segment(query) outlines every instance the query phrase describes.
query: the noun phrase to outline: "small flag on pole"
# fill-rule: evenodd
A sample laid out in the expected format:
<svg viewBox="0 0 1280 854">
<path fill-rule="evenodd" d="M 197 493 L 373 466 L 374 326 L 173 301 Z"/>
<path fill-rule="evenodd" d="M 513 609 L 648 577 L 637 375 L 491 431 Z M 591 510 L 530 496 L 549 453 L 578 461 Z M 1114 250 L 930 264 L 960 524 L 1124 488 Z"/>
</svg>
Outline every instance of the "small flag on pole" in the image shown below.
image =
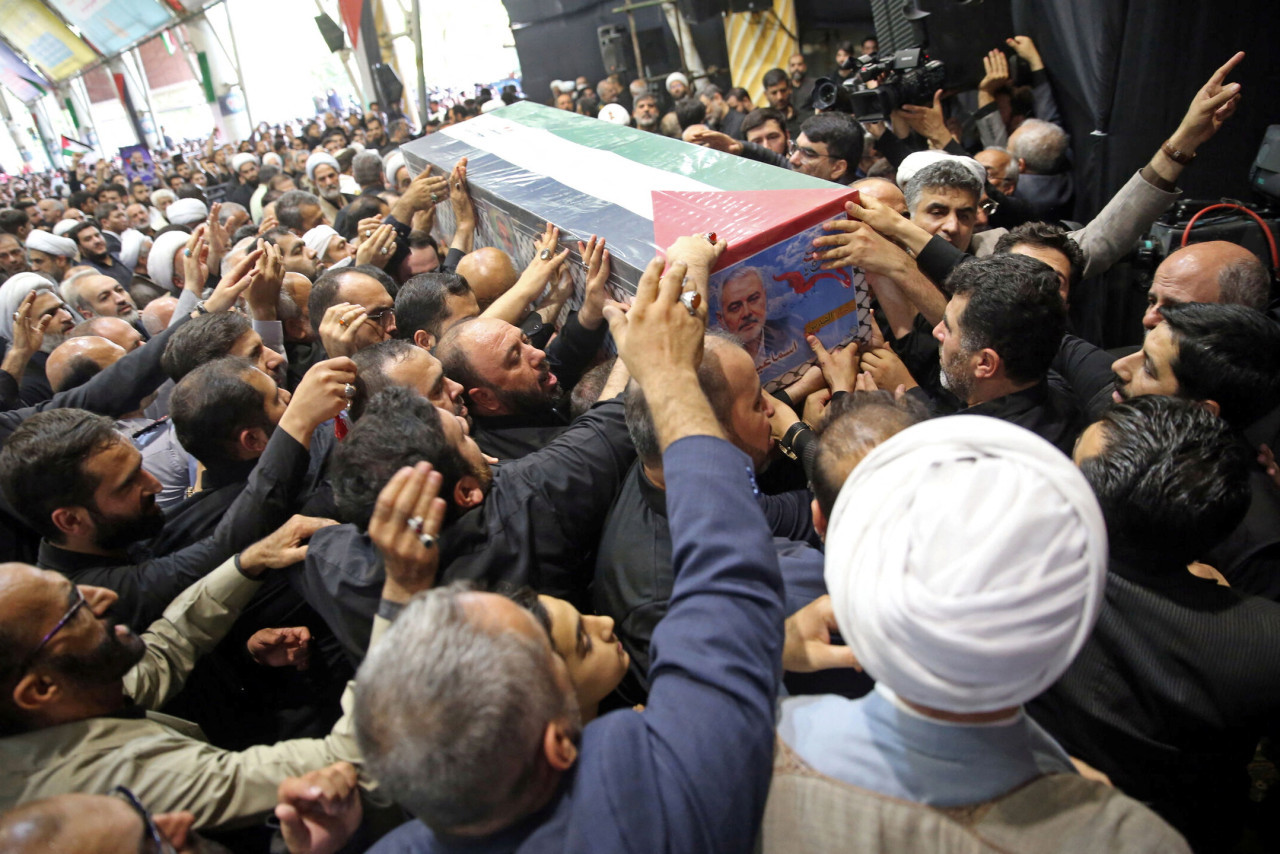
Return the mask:
<svg viewBox="0 0 1280 854">
<path fill-rule="evenodd" d="M 61 136 L 62 155 L 69 158 L 76 154 L 82 154 L 89 153 L 93 151 L 92 147 L 83 143 L 65 136 Z"/>
</svg>

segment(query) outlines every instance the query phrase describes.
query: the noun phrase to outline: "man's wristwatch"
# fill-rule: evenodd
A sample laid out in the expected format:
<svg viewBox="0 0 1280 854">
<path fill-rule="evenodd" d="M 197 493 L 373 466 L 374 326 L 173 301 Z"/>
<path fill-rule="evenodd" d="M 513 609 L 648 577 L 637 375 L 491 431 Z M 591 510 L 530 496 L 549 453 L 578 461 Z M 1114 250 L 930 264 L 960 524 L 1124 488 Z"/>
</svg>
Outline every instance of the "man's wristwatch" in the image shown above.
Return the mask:
<svg viewBox="0 0 1280 854">
<path fill-rule="evenodd" d="M 1168 140 L 1161 144 L 1161 150 L 1168 158 L 1181 165 L 1185 166 L 1190 164 L 1196 157 L 1196 153 L 1187 153 L 1173 147 Z"/>
<path fill-rule="evenodd" d="M 200 300 L 194 307 L 194 311 L 198 314 L 208 314 L 209 312 L 206 305 L 204 300 Z"/>
<path fill-rule="evenodd" d="M 801 420 L 796 422 L 788 428 L 778 444 L 779 450 L 787 457 L 793 460 L 797 459 L 797 455 L 793 449 L 793 446 L 796 439 L 802 432 L 813 429 L 807 423 Z"/>
</svg>

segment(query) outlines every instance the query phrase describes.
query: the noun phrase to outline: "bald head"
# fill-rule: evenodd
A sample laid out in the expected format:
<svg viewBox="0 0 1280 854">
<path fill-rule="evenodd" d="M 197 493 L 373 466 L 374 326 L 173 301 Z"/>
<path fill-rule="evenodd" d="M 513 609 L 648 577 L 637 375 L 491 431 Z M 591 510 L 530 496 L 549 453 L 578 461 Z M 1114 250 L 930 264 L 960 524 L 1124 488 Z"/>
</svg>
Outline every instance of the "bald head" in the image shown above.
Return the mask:
<svg viewBox="0 0 1280 854">
<path fill-rule="evenodd" d="M 893 182 L 884 178 L 870 177 L 853 182 L 850 187 L 859 191 L 862 196 L 870 196 L 906 217 L 908 210 L 904 194 Z"/>
<path fill-rule="evenodd" d="M 55 392 L 78 386 L 125 355 L 125 349 L 114 342 L 95 335 L 87 335 L 68 339 L 53 350 L 46 363 L 45 372 L 51 387 Z"/>
<path fill-rule="evenodd" d="M 141 816 L 122 798 L 103 795 L 64 794 L 24 803 L 6 812 L 0 819 L 0 850 L 12 854 L 34 854 L 53 851 L 75 851 L 84 854 L 134 854 L 143 848 L 147 830 Z M 188 812 L 152 816 L 157 827 L 180 852 L 190 850 L 186 845 L 195 838 L 189 833 L 194 820 Z"/>
<path fill-rule="evenodd" d="M 129 323 L 117 317 L 94 317 L 77 325 L 69 332 L 69 337 L 96 336 L 104 338 L 119 345 L 127 354 L 142 344 L 141 334 Z"/>
<path fill-rule="evenodd" d="M 178 302 L 177 298 L 170 296 L 163 296 L 150 301 L 143 310 L 141 314 L 144 327 L 149 335 L 154 336 L 168 327 Z"/>
<path fill-rule="evenodd" d="M 458 264 L 456 272 L 466 280 L 475 294 L 479 306 L 482 311 L 514 285 L 519 276 L 508 254 L 497 247 L 484 247 L 467 254 Z"/>
<path fill-rule="evenodd" d="M 1251 251 L 1239 245 L 1223 241 L 1210 241 L 1189 245 L 1170 254 L 1156 269 L 1148 296 L 1148 308 L 1143 320 L 1144 327 L 1151 330 L 1161 322 L 1160 309 L 1170 304 L 1193 303 L 1218 303 L 1243 305 L 1260 311 L 1266 308 L 1270 298 L 1270 278 L 1264 265 Z"/>
</svg>

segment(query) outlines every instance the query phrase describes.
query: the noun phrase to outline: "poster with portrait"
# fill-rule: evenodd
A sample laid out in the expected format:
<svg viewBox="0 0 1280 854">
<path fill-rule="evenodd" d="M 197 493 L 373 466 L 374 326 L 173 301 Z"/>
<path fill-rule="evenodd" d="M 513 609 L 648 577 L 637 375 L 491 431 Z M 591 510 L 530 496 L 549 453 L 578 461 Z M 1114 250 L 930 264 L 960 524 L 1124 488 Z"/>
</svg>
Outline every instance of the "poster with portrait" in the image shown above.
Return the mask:
<svg viewBox="0 0 1280 854">
<path fill-rule="evenodd" d="M 127 182 L 140 181 L 152 188 L 158 188 L 158 181 L 156 167 L 149 149 L 144 145 L 134 145 L 120 148 L 118 154 L 121 160 L 123 172 Z"/>
<path fill-rule="evenodd" d="M 709 280 L 709 324 L 738 337 L 753 357 L 762 382 L 770 391 L 796 380 L 815 359 L 805 336 L 816 335 L 829 350 L 853 340 L 866 340 L 870 332 L 870 296 L 863 271 L 855 266 L 826 271 L 814 255 L 813 240 L 829 233 L 818 224 L 714 272 Z"/>
</svg>

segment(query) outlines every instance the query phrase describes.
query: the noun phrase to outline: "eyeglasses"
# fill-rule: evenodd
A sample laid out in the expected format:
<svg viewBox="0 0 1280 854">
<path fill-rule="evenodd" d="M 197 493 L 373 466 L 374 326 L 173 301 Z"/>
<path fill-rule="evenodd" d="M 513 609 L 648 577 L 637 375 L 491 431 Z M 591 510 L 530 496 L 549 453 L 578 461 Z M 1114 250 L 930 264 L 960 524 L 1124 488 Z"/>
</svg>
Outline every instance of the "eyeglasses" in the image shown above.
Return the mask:
<svg viewBox="0 0 1280 854">
<path fill-rule="evenodd" d="M 174 847 L 167 841 L 156 825 L 150 813 L 133 792 L 124 786 L 117 786 L 112 791 L 112 795 L 120 797 L 130 805 L 143 821 L 145 833 L 139 845 L 139 854 L 176 854 Z"/>
<path fill-rule="evenodd" d="M 832 159 L 834 156 L 827 154 L 821 154 L 809 147 L 799 146 L 796 142 L 792 141 L 788 143 L 788 156 L 799 154 L 803 160 L 827 159 Z"/>
<path fill-rule="evenodd" d="M 985 198 L 979 205 L 980 208 L 988 217 L 993 215 L 999 210 L 999 204 L 996 200 L 989 198 Z"/>
<path fill-rule="evenodd" d="M 388 321 L 394 319 L 395 311 L 393 307 L 386 307 L 366 314 L 367 319 L 385 327 Z"/>
<path fill-rule="evenodd" d="M 76 599 L 59 621 L 55 625 L 42 639 L 32 652 L 25 659 L 21 671 L 25 672 L 37 658 L 39 654 L 58 632 L 64 628 L 75 616 L 79 610 L 88 603 L 77 585 L 73 589 Z"/>
</svg>

